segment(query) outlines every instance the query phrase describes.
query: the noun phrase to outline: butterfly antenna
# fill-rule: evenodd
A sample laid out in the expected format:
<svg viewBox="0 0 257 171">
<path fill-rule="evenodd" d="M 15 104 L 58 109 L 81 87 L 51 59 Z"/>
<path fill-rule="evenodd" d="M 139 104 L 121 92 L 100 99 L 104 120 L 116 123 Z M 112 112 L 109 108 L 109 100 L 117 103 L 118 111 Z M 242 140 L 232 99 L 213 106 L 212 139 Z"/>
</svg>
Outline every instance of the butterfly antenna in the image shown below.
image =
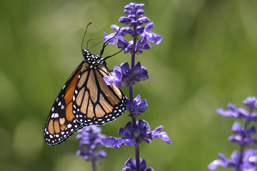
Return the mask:
<svg viewBox="0 0 257 171">
<path fill-rule="evenodd" d="M 83 45 L 87 31 L 88 28 L 91 23 L 92 25 L 92 22 L 91 22 L 89 23 L 88 24 L 86 27 L 83 37 L 81 47 L 81 51 L 83 51 L 83 47 L 82 49 Z M 86 46 L 86 48 L 87 48 L 87 47 Z"/>
<path fill-rule="evenodd" d="M 87 42 L 87 46 L 86 46 L 87 48 L 90 41 L 100 39 L 101 37 L 97 38 L 93 38 L 88 40 Z M 88 48 L 89 49 L 90 49 L 103 42 L 101 41 Z"/>
<path fill-rule="evenodd" d="M 103 53 L 105 48 L 108 44 L 109 41 L 116 37 L 120 30 L 120 28 L 119 28 L 115 35 L 106 41 L 105 41 L 101 50 L 100 56 L 102 56 Z M 111 56 L 108 56 L 108 58 L 111 57 Z M 122 51 L 124 49 L 123 47 Z M 111 55 L 113 56 L 115 55 Z M 119 52 L 118 51 L 118 53 L 119 53 Z M 116 52 L 116 54 L 117 54 L 117 53 Z M 105 59 L 106 59 L 106 58 L 105 57 Z"/>
<path fill-rule="evenodd" d="M 116 52 L 116 53 L 106 57 L 103 59 L 105 60 L 109 58 L 118 54 L 124 50 L 127 46 L 124 46 L 120 51 Z"/>
</svg>

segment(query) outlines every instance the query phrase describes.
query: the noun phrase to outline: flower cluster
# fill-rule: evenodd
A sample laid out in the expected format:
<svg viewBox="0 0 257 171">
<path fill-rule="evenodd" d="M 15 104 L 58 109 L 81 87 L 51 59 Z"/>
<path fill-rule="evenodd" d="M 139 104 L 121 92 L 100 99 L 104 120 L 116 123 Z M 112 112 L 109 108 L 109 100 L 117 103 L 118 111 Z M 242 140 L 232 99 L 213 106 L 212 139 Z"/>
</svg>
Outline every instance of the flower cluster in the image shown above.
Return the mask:
<svg viewBox="0 0 257 171">
<path fill-rule="evenodd" d="M 111 28 L 116 32 L 109 34 L 104 33 L 104 42 L 108 41 L 109 44 L 115 44 L 116 42 L 118 48 L 124 49 L 124 53 L 131 53 L 131 66 L 126 62 L 121 64 L 120 67 L 116 66 L 110 76 L 103 77 L 107 85 L 115 84 L 117 87 L 124 86 L 129 87 L 129 97 L 127 100 L 126 107 L 132 120 L 125 125 L 125 127 L 120 128 L 118 135 L 123 137 L 118 138 L 114 137 L 109 137 L 103 140 L 103 143 L 106 147 L 119 148 L 123 145 L 130 146 L 135 146 L 135 162 L 131 157 L 126 163 L 123 171 L 152 171 L 152 168 L 147 168 L 146 161 L 141 159 L 139 153 L 139 146 L 142 142 L 149 143 L 154 139 L 160 138 L 168 144 L 172 144 L 166 132 L 160 132 L 163 128 L 163 126 L 158 126 L 155 130 L 151 131 L 149 124 L 143 120 L 136 120 L 137 116 L 141 115 L 148 107 L 146 99 L 142 100 L 140 95 L 138 95 L 134 98 L 133 91 L 133 86 L 139 82 L 148 80 L 149 76 L 146 67 L 142 66 L 140 62 L 135 63 L 135 55 L 142 54 L 143 50 L 147 50 L 151 48 L 150 41 L 158 45 L 162 41 L 162 37 L 150 31 L 153 27 L 153 22 L 149 23 L 150 19 L 144 15 L 143 17 L 144 9 L 143 11 L 144 4 L 131 3 L 125 6 L 124 12 L 129 16 L 124 16 L 120 17 L 119 22 L 128 26 L 124 27 L 120 27 L 116 25 L 112 25 Z M 133 40 L 126 41 L 124 37 L 128 35 L 131 36 Z M 143 24 L 147 24 L 144 27 Z"/>
<path fill-rule="evenodd" d="M 247 106 L 249 110 L 242 108 L 237 108 L 232 104 L 228 104 L 229 110 L 217 109 L 217 113 L 226 116 L 231 116 L 244 121 L 243 127 L 237 120 L 233 125 L 232 130 L 236 135 L 228 137 L 230 142 L 238 144 L 240 148 L 240 151 L 234 151 L 231 156 L 231 159 L 227 159 L 222 153 L 218 153 L 218 156 L 220 159 L 214 161 L 209 164 L 208 167 L 209 170 L 216 170 L 217 166 L 228 167 L 232 167 L 236 171 L 255 171 L 257 162 L 257 150 L 253 149 L 245 149 L 251 146 L 257 144 L 257 139 L 253 137 L 256 133 L 256 127 L 248 125 L 252 122 L 257 121 L 257 113 L 252 111 L 257 109 L 257 97 L 249 97 L 242 102 Z"/>
<path fill-rule="evenodd" d="M 133 69 L 130 69 L 130 67 L 128 63 L 127 62 L 121 64 L 120 67 L 116 66 L 114 67 L 112 73 L 111 71 L 111 76 L 108 76 L 104 77 L 104 79 L 107 85 L 115 84 L 117 87 L 124 86 L 124 83 L 122 82 L 125 82 L 127 87 L 129 87 L 133 85 L 137 82 L 145 81 L 150 78 L 149 77 L 147 69 L 143 66 L 142 67 L 140 62 L 137 63 Z"/>
<path fill-rule="evenodd" d="M 76 138 L 80 141 L 80 142 L 79 146 L 83 148 L 83 150 L 79 150 L 77 151 L 77 155 L 83 156 L 83 158 L 87 161 L 91 161 L 94 166 L 96 161 L 100 161 L 107 156 L 105 152 L 102 150 L 99 151 L 99 148 L 102 147 L 102 140 L 107 137 L 106 136 L 101 134 L 101 128 L 99 128 L 95 126 L 86 126 L 79 130 L 78 129 L 78 133 L 79 133 Z"/>
<path fill-rule="evenodd" d="M 129 52 L 132 54 L 139 53 L 143 53 L 142 49 L 143 50 L 147 50 L 151 48 L 151 46 L 149 42 L 148 41 L 155 43 L 157 45 L 162 41 L 162 37 L 153 32 L 150 31 L 154 26 L 153 22 L 149 23 L 150 19 L 148 17 L 144 16 L 143 17 L 144 9 L 143 11 L 144 4 L 129 3 L 131 4 L 125 6 L 125 10 L 123 11 L 129 16 L 125 17 L 125 16 L 120 17 L 119 22 L 127 25 L 131 27 L 120 27 L 116 25 L 112 25 L 111 28 L 116 31 L 116 32 L 109 34 L 104 33 L 104 41 L 106 41 L 111 40 L 107 43 L 111 44 L 115 44 L 116 40 L 117 42 L 117 47 L 122 49 L 122 48 L 126 47 L 124 50 L 124 54 Z M 129 41 L 126 41 L 123 37 L 127 35 L 131 35 L 134 39 Z M 136 44 L 135 40 L 140 40 Z M 142 26 L 143 24 L 147 24 L 146 26 Z M 142 37 L 139 39 L 137 38 L 140 36 Z"/>
<path fill-rule="evenodd" d="M 124 128 L 120 128 L 119 131 L 118 135 L 123 137 L 121 138 L 109 137 L 103 140 L 103 144 L 107 147 L 119 148 L 123 145 L 130 146 L 136 146 L 137 143 L 141 144 L 143 142 L 147 143 L 151 143 L 151 140 L 159 138 L 166 142 L 167 144 L 171 144 L 171 142 L 166 132 L 160 132 L 163 128 L 163 126 L 159 126 L 153 131 L 152 132 L 149 125 L 146 121 L 142 120 L 138 120 L 140 121 L 135 121 L 137 122 L 136 126 L 133 126 L 132 122 L 128 122 L 125 126 Z"/>
<path fill-rule="evenodd" d="M 127 104 L 126 105 L 127 109 L 130 113 L 130 115 L 128 116 L 135 117 L 141 115 L 148 107 L 146 99 L 142 100 L 141 99 L 140 95 L 137 95 L 137 97 L 133 99 L 132 103 L 130 100 L 127 100 Z"/>
<path fill-rule="evenodd" d="M 145 160 L 140 160 L 140 164 L 139 169 L 137 169 L 136 164 L 136 162 L 131 158 L 130 158 L 126 161 L 125 166 L 127 167 L 123 168 L 123 171 L 138 171 L 136 170 L 143 171 L 154 171 L 154 169 L 150 167 L 148 168 L 147 169 L 147 165 Z"/>
</svg>

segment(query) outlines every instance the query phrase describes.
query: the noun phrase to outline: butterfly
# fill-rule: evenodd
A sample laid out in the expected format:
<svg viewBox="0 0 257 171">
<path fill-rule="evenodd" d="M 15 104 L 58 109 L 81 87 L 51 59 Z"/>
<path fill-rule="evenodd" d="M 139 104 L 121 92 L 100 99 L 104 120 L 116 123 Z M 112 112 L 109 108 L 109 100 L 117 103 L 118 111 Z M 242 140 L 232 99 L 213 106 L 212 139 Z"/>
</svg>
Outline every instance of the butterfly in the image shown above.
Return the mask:
<svg viewBox="0 0 257 171">
<path fill-rule="evenodd" d="M 85 126 L 90 125 L 101 125 L 112 121 L 124 113 L 126 109 L 126 98 L 118 87 L 113 84 L 108 86 L 103 79 L 104 76 L 109 76 L 110 72 L 107 67 L 105 60 L 110 57 L 115 55 L 115 54 L 102 59 L 102 56 L 104 49 L 107 45 L 109 41 L 105 42 L 101 51 L 100 55 L 91 54 L 89 50 L 83 48 L 82 52 L 84 59 L 70 76 L 58 95 L 54 102 L 47 119 L 44 130 L 44 139 L 48 145 L 58 145 L 64 141 L 75 132 Z"/>
</svg>

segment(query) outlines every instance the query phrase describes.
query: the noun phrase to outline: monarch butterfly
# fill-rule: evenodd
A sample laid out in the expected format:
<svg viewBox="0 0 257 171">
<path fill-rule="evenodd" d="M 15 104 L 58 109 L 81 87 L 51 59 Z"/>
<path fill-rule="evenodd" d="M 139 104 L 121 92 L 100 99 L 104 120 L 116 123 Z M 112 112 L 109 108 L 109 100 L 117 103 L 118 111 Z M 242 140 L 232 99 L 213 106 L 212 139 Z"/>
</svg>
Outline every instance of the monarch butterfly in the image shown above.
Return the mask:
<svg viewBox="0 0 257 171">
<path fill-rule="evenodd" d="M 84 59 L 70 76 L 55 100 L 47 118 L 44 131 L 44 138 L 47 144 L 52 145 L 58 145 L 64 141 L 77 130 L 87 125 L 101 125 L 114 120 L 118 117 L 123 114 L 126 109 L 125 105 L 126 99 L 120 89 L 113 84 L 109 86 L 104 82 L 103 77 L 110 75 L 110 73 L 106 65 L 105 60 L 113 55 L 103 58 L 102 55 L 108 41 L 106 41 L 103 46 L 100 55 L 91 54 L 87 49 L 83 49 L 82 52 Z"/>
</svg>

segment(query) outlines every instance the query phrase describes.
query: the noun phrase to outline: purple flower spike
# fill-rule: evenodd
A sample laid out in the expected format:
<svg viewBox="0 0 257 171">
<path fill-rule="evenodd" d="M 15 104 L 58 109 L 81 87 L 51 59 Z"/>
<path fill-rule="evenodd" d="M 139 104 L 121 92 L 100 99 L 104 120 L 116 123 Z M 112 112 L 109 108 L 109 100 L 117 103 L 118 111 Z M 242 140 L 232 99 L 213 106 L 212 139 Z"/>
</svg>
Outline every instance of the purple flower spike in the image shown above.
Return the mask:
<svg viewBox="0 0 257 171">
<path fill-rule="evenodd" d="M 142 114 L 148 107 L 147 102 L 144 98 L 144 100 L 141 100 L 141 98 L 139 94 L 133 101 L 132 103 L 130 100 L 127 100 L 127 104 L 126 105 L 127 109 L 130 113 L 131 116 L 135 117 Z"/>
<path fill-rule="evenodd" d="M 101 134 L 101 128 L 99 128 L 95 126 L 87 126 L 77 131 L 79 133 L 76 138 L 80 141 L 80 142 L 79 146 L 83 148 L 82 150 L 78 150 L 76 154 L 82 156 L 85 160 L 93 162 L 98 161 L 100 161 L 108 155 L 102 150 L 98 151 L 99 148 L 102 147 L 102 140 L 107 137 L 106 136 Z"/>
<path fill-rule="evenodd" d="M 233 104 L 229 104 L 228 106 L 229 110 L 219 109 L 216 112 L 224 116 L 231 116 L 244 121 L 244 124 L 241 125 L 238 121 L 235 121 L 233 125 L 232 130 L 236 135 L 229 136 L 229 141 L 233 142 L 238 144 L 240 148 L 240 154 L 236 151 L 232 152 L 231 159 L 226 159 L 224 155 L 220 153 L 218 155 L 220 159 L 214 161 L 209 164 L 208 169 L 211 170 L 215 170 L 219 166 L 226 167 L 230 167 L 234 168 L 234 171 L 256 171 L 257 157 L 257 150 L 253 149 L 245 149 L 257 144 L 257 139 L 255 138 L 254 137 L 257 132 L 255 127 L 253 126 L 250 127 L 250 122 L 257 121 L 256 116 L 257 116 L 256 112 L 253 112 L 254 109 L 256 109 L 256 104 L 257 98 L 255 97 L 248 97 L 247 99 L 242 102 L 247 106 L 249 110 L 247 111 L 246 109 L 242 108 L 236 108 Z"/>
<path fill-rule="evenodd" d="M 143 50 L 147 50 L 151 48 L 151 46 L 148 42 L 152 42 L 158 45 L 162 40 L 162 36 L 158 35 L 154 32 L 150 31 L 154 26 L 153 22 L 149 23 L 150 21 L 149 17 L 143 16 L 144 10 L 143 11 L 144 4 L 129 3 L 131 4 L 125 6 L 125 10 L 123 11 L 129 16 L 123 16 L 119 18 L 119 22 L 123 24 L 129 25 L 131 27 L 121 27 L 121 28 L 116 25 L 112 25 L 111 28 L 117 32 L 115 33 L 111 33 L 108 35 L 104 33 L 104 41 L 111 39 L 108 43 L 113 44 L 117 41 L 117 47 L 123 49 L 125 46 L 124 53 L 139 54 L 143 53 Z M 131 35 L 133 39 L 133 40 L 130 41 L 126 41 L 123 37 L 126 35 Z M 137 43 L 133 41 L 135 40 L 139 40 Z M 146 26 L 141 26 L 146 23 Z"/>
<path fill-rule="evenodd" d="M 149 143 L 155 139 L 160 139 L 164 141 L 168 144 L 172 143 L 166 132 L 160 132 L 163 130 L 163 126 L 158 126 L 155 130 L 151 131 L 149 124 L 143 120 L 137 120 L 137 116 L 141 115 L 148 107 L 147 100 L 142 100 L 139 94 L 134 99 L 134 90 L 133 86 L 138 82 L 145 81 L 149 79 L 148 71 L 145 67 L 141 65 L 140 61 L 137 62 L 136 55 L 142 54 L 144 50 L 148 50 L 152 47 L 150 43 L 160 44 L 163 37 L 151 31 L 154 25 L 148 17 L 144 16 L 144 9 L 143 11 L 144 4 L 139 3 L 130 3 L 123 8 L 126 15 L 119 18 L 119 22 L 126 25 L 125 27 L 120 27 L 116 25 L 112 25 L 111 28 L 116 32 L 108 34 L 104 33 L 104 42 L 108 41 L 111 44 L 116 44 L 118 48 L 123 50 L 124 54 L 131 53 L 131 65 L 127 62 L 122 63 L 119 68 L 116 65 L 110 75 L 103 78 L 107 85 L 116 85 L 117 87 L 124 86 L 129 87 L 129 95 L 127 99 L 126 107 L 132 120 L 133 121 L 127 123 L 124 127 L 120 128 L 118 134 L 121 138 L 111 137 L 106 138 L 102 142 L 106 147 L 119 148 L 124 145 L 129 146 L 135 146 L 135 161 L 131 158 L 126 162 L 126 166 L 122 171 L 153 171 L 152 167 L 148 169 L 145 160 L 141 161 L 140 156 L 140 144 L 144 142 Z M 115 108 L 114 114 L 115 116 L 116 109 Z M 257 119 L 257 112 L 256 114 L 256 121 Z"/>
<path fill-rule="evenodd" d="M 141 160 L 140 158 L 140 164 L 139 169 L 137 169 L 136 164 L 136 162 L 131 158 L 130 158 L 126 161 L 125 166 L 127 167 L 123 168 L 123 170 L 121 171 L 154 171 L 153 168 L 149 167 L 147 169 L 147 165 L 145 160 Z"/>
</svg>

